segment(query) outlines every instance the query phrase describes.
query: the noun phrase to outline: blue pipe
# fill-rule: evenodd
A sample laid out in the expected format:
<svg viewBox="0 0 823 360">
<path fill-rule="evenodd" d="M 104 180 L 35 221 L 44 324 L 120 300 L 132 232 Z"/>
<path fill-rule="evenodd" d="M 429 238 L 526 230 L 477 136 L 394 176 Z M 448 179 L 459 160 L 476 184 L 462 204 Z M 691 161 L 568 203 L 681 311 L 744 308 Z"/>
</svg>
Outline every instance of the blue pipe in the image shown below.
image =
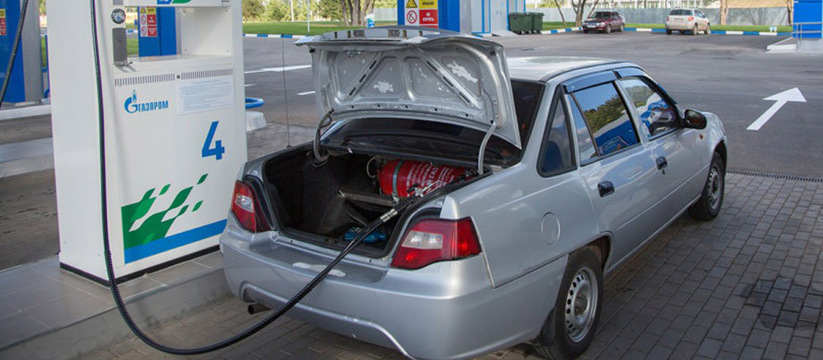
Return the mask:
<svg viewBox="0 0 823 360">
<path fill-rule="evenodd" d="M 248 109 L 256 108 L 260 107 L 264 105 L 264 100 L 259 98 L 246 97 L 245 100 L 245 108 Z"/>
<path fill-rule="evenodd" d="M 484 33 L 486 32 L 485 27 L 485 0 L 481 0 L 481 21 L 482 23 L 481 32 Z"/>
</svg>

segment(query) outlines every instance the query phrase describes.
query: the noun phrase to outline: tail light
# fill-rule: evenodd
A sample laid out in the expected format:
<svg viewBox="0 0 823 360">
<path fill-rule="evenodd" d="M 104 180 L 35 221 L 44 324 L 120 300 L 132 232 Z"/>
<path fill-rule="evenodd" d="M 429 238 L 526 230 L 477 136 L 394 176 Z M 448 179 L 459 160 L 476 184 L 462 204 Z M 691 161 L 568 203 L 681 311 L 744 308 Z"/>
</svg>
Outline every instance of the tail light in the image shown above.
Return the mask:
<svg viewBox="0 0 823 360">
<path fill-rule="evenodd" d="M 261 221 L 259 217 L 260 213 L 259 208 L 259 204 L 254 193 L 249 185 L 240 181 L 236 181 L 232 201 L 231 210 L 234 215 L 242 227 L 247 230 L 253 232 L 259 232 L 269 230 L 269 228 L 265 221 Z"/>
<path fill-rule="evenodd" d="M 670 16 L 667 16 L 667 17 L 666 21 L 669 22 L 670 20 Z"/>
<path fill-rule="evenodd" d="M 480 254 L 481 248 L 472 221 L 468 218 L 459 220 L 443 220 L 437 219 L 423 220 L 415 224 L 405 234 L 401 244 L 392 262 L 392 267 L 408 269 L 418 269 L 435 262 L 458 259 Z"/>
<path fill-rule="evenodd" d="M 688 21 L 693 21 L 694 19 L 694 17 L 693 16 L 689 16 L 688 19 Z"/>
</svg>

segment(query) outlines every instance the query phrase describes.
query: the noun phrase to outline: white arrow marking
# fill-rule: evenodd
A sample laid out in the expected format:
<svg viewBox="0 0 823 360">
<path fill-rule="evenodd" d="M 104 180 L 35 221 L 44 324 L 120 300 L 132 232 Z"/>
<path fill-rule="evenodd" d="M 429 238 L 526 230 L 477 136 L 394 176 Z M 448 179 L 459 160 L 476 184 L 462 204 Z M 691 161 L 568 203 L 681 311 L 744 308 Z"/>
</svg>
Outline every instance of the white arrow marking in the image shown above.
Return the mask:
<svg viewBox="0 0 823 360">
<path fill-rule="evenodd" d="M 247 87 L 256 86 L 256 84 L 246 84 L 243 86 Z"/>
<path fill-rule="evenodd" d="M 747 128 L 747 130 L 751 130 L 758 131 L 782 106 L 788 102 L 807 102 L 798 88 L 794 88 L 763 99 L 769 101 L 776 101 L 774 104 Z"/>
<path fill-rule="evenodd" d="M 313 94 L 316 92 L 314 91 L 309 91 L 305 92 L 297 93 L 298 96 L 301 96 Z"/>
<path fill-rule="evenodd" d="M 249 74 L 267 72 L 281 72 L 285 71 L 298 70 L 307 68 L 311 68 L 311 67 L 310 63 L 309 65 L 300 65 L 281 67 L 263 68 L 258 70 L 246 71 L 245 74 Z"/>
</svg>

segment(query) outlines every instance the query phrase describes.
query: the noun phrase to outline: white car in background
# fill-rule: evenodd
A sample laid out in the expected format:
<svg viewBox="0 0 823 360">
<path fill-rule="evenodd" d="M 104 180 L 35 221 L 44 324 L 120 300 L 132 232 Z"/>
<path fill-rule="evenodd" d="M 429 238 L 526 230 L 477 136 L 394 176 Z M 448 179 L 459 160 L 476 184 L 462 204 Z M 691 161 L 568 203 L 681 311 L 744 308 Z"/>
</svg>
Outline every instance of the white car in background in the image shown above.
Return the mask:
<svg viewBox="0 0 823 360">
<path fill-rule="evenodd" d="M 673 9 L 667 17 L 665 25 L 666 25 L 666 34 L 670 35 L 674 30 L 684 33 L 688 31 L 693 35 L 697 35 L 699 31 L 704 31 L 705 34 L 709 34 L 710 30 L 710 24 L 708 18 L 700 10 L 694 9 Z"/>
</svg>

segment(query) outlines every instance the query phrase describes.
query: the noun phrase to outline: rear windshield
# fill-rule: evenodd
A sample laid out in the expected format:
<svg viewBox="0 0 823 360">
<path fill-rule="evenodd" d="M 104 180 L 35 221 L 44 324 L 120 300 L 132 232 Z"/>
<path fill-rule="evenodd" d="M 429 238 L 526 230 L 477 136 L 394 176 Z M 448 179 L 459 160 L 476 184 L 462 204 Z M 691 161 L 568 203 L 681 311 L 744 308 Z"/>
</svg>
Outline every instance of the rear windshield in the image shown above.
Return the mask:
<svg viewBox="0 0 823 360">
<path fill-rule="evenodd" d="M 693 15 L 692 10 L 680 9 L 676 9 L 671 11 L 670 15 Z"/>
<path fill-rule="evenodd" d="M 478 148 L 484 136 L 484 132 L 455 125 L 430 121 L 375 118 L 355 119 L 339 126 L 332 127 L 322 142 L 324 146 L 335 148 L 352 148 L 368 151 L 410 153 L 422 156 L 455 159 L 459 161 L 476 162 Z M 512 86 L 520 138 L 523 150 L 517 148 L 506 141 L 493 136 L 489 141 L 485 155 L 487 163 L 504 166 L 509 166 L 518 162 L 527 144 L 544 86 L 538 83 L 514 80 Z"/>
</svg>

